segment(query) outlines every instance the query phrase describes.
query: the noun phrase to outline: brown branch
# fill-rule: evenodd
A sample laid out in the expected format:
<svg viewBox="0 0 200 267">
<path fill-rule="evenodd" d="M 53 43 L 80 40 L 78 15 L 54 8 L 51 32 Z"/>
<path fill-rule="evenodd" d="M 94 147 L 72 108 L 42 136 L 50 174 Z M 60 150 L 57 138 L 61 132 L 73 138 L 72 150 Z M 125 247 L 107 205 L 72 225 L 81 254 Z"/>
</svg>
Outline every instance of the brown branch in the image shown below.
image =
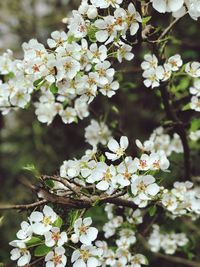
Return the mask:
<svg viewBox="0 0 200 267">
<path fill-rule="evenodd" d="M 59 196 L 52 193 L 46 190 L 47 189 L 40 188 L 40 189 L 37 193 L 44 199 L 42 200 L 31 204 L 21 205 L 0 205 L 0 210 L 13 209 L 25 210 L 28 209 L 43 205 L 47 203 L 53 203 L 63 205 L 70 209 L 71 208 L 76 209 L 80 209 L 89 208 L 94 206 L 98 204 L 100 205 L 104 203 L 110 203 L 114 204 L 118 206 L 128 207 L 133 209 L 137 209 L 137 207 L 134 203 L 134 202 L 118 197 L 123 194 L 117 194 L 114 196 L 97 196 L 97 195 L 89 197 L 83 196 L 81 196 L 81 199 L 74 199 L 68 196 Z"/>
<path fill-rule="evenodd" d="M 19 205 L 8 205 L 10 204 L 6 205 L 0 204 L 0 210 L 18 209 L 19 210 L 26 210 L 40 206 L 45 204 L 49 202 L 48 201 L 44 199 L 43 200 L 29 204 Z"/>
<path fill-rule="evenodd" d="M 159 37 L 157 41 L 160 42 L 158 41 L 162 41 L 162 40 L 170 31 L 171 29 L 172 31 L 173 26 L 183 17 L 179 17 L 174 20 L 172 22 L 163 32 Z"/>
<path fill-rule="evenodd" d="M 41 177 L 42 180 L 46 180 L 51 179 L 51 180 L 59 182 L 65 186 L 77 196 L 80 197 L 80 193 L 73 187 L 71 186 L 69 181 L 65 178 L 64 178 L 57 176 L 49 176 L 43 175 L 45 176 L 41 176 Z"/>
<path fill-rule="evenodd" d="M 154 255 L 160 258 L 162 258 L 168 261 L 175 262 L 173 263 L 178 263 L 188 266 L 196 267 L 200 267 L 200 263 L 192 261 L 182 258 L 175 256 L 171 256 L 167 255 L 157 252 L 158 253 L 154 253 Z"/>
<path fill-rule="evenodd" d="M 175 132 L 179 135 L 183 146 L 184 156 L 184 165 L 185 171 L 184 180 L 190 179 L 190 149 L 188 143 L 186 131 L 183 123 L 178 117 L 176 113 L 173 108 L 172 103 L 171 105 L 170 95 L 168 91 L 168 83 L 163 83 L 160 87 L 161 96 L 165 111 L 167 118 L 172 121 L 172 127 L 174 128 L 174 132 Z"/>
</svg>

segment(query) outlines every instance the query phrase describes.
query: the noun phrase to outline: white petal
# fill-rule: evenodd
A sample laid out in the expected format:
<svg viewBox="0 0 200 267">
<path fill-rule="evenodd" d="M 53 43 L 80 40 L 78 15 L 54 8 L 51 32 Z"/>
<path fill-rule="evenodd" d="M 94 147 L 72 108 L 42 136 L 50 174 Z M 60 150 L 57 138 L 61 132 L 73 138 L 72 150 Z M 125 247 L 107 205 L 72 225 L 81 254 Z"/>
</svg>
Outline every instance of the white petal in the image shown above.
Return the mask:
<svg viewBox="0 0 200 267">
<path fill-rule="evenodd" d="M 87 264 L 88 267 L 94 267 L 98 266 L 98 262 L 99 263 L 97 259 L 94 257 L 92 257 L 88 259 Z"/>
<path fill-rule="evenodd" d="M 37 222 L 42 221 L 43 217 L 43 214 L 41 212 L 35 211 L 36 212 L 32 212 L 29 219 L 31 220 L 29 221 Z"/>
<path fill-rule="evenodd" d="M 111 150 L 113 152 L 114 152 L 119 148 L 119 144 L 118 143 L 115 139 L 111 139 L 108 143 L 108 147 L 110 151 Z"/>
<path fill-rule="evenodd" d="M 122 136 L 120 139 L 120 146 L 124 149 L 126 149 L 128 146 L 129 142 L 127 137 L 126 136 Z"/>
<path fill-rule="evenodd" d="M 109 185 L 108 182 L 104 181 L 99 182 L 96 186 L 97 188 L 98 189 L 104 191 L 108 189 Z"/>
</svg>

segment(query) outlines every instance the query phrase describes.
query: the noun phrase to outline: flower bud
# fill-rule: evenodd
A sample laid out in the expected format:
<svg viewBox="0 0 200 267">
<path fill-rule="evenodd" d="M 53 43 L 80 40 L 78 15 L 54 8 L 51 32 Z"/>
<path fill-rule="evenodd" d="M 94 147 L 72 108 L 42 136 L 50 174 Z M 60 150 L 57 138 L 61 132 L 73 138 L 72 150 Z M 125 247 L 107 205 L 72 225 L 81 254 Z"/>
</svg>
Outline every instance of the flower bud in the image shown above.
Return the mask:
<svg viewBox="0 0 200 267">
<path fill-rule="evenodd" d="M 90 6 L 87 11 L 87 15 L 89 19 L 95 19 L 97 16 L 98 15 L 97 8 L 93 6 Z"/>
</svg>

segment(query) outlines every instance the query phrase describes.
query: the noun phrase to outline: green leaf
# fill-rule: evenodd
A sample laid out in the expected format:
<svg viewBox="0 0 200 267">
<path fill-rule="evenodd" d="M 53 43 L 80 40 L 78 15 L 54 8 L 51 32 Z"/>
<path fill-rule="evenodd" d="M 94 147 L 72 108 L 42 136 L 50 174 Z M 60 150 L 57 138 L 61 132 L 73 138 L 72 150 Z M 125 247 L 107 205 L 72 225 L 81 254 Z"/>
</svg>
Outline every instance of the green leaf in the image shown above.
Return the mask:
<svg viewBox="0 0 200 267">
<path fill-rule="evenodd" d="M 53 188 L 54 186 L 54 181 L 50 179 L 46 179 L 45 181 L 45 185 L 50 188 Z"/>
<path fill-rule="evenodd" d="M 183 105 L 182 111 L 190 110 L 191 108 L 190 107 L 190 103 L 186 104 L 184 107 Z"/>
<path fill-rule="evenodd" d="M 52 83 L 50 86 L 50 91 L 54 94 L 56 94 L 58 92 L 58 88 L 55 83 Z"/>
<path fill-rule="evenodd" d="M 61 228 L 61 227 L 63 223 L 63 221 L 61 217 L 59 215 L 53 225 L 54 226 L 60 228 Z"/>
<path fill-rule="evenodd" d="M 48 247 L 45 245 L 41 245 L 37 247 L 36 247 L 34 251 L 34 256 L 38 257 L 47 255 L 48 253 L 49 252 L 53 249 L 49 247 Z"/>
<path fill-rule="evenodd" d="M 96 33 L 98 29 L 96 29 L 98 28 L 93 25 L 89 27 L 87 32 L 88 34 L 89 40 L 92 42 L 96 42 Z"/>
<path fill-rule="evenodd" d="M 76 211 L 72 211 L 69 213 L 70 219 L 70 227 L 73 228 L 75 222 L 79 217 L 79 213 L 80 213 L 77 209 Z"/>
<path fill-rule="evenodd" d="M 152 16 L 148 16 L 143 18 L 142 19 L 142 25 L 143 27 L 150 21 L 151 17 Z"/>
<path fill-rule="evenodd" d="M 43 77 L 33 82 L 34 87 L 36 87 L 38 89 L 42 88 L 41 87 L 45 82 L 44 78 Z"/>
<path fill-rule="evenodd" d="M 148 210 L 150 216 L 153 217 L 155 214 L 157 210 L 157 207 L 155 206 L 151 206 Z"/>
<path fill-rule="evenodd" d="M 31 172 L 35 177 L 39 177 L 39 172 L 35 166 L 34 164 L 28 164 L 21 169 Z"/>
<path fill-rule="evenodd" d="M 106 159 L 104 155 L 102 154 L 99 158 L 99 159 L 101 162 L 105 162 Z"/>
<path fill-rule="evenodd" d="M 200 127 L 200 119 L 194 119 L 191 123 L 191 125 L 190 130 L 193 131 L 197 131 Z"/>
<path fill-rule="evenodd" d="M 11 79 L 15 77 L 14 73 L 12 72 L 9 73 L 4 76 L 4 81 L 6 82 Z"/>
<path fill-rule="evenodd" d="M 113 105 L 111 108 L 111 109 L 114 113 L 119 114 L 119 109 L 115 106 Z"/>
<path fill-rule="evenodd" d="M 34 237 L 34 235 L 31 239 L 26 242 L 27 247 L 30 248 L 35 246 L 40 245 L 44 243 L 44 241 L 38 237 Z"/>
</svg>

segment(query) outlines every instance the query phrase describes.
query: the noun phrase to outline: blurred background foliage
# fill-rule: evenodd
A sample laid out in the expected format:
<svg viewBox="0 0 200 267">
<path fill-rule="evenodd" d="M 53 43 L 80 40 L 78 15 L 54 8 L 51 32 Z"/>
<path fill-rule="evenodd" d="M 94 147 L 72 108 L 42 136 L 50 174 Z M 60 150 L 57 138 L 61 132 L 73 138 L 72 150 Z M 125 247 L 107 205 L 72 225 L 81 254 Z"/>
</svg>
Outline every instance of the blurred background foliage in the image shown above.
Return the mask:
<svg viewBox="0 0 200 267">
<path fill-rule="evenodd" d="M 134 156 L 137 152 L 134 142 L 136 138 L 143 140 L 147 139 L 153 130 L 164 122 L 165 115 L 162 109 L 159 94 L 143 86 L 139 65 L 145 52 L 149 51 L 147 45 L 134 47 L 135 58 L 133 62 L 121 65 L 114 62 L 115 68 L 119 70 L 118 77 L 121 81 L 120 89 L 111 100 L 99 95 L 90 106 L 92 117 L 83 120 L 74 125 L 64 125 L 58 117 L 48 126 L 42 124 L 37 120 L 33 109 L 11 113 L 4 117 L 0 117 L 0 202 L 11 203 L 29 203 L 34 200 L 34 196 L 26 188 L 23 184 L 24 178 L 34 181 L 34 177 L 22 168 L 28 164 L 34 164 L 41 174 L 54 174 L 58 172 L 63 160 L 81 156 L 85 149 L 90 147 L 84 142 L 84 128 L 90 123 L 90 118 L 101 119 L 107 118 L 106 122 L 116 137 L 124 134 L 128 136 L 131 141 L 130 153 Z M 12 49 L 17 57 L 22 57 L 21 43 L 35 37 L 44 44 L 52 31 L 67 28 L 62 22 L 63 17 L 69 16 L 71 10 L 78 6 L 79 1 L 59 0 L 8 0 L 0 2 L 0 53 L 8 48 Z M 198 41 L 200 37 L 200 22 L 193 21 L 190 17 L 184 17 L 176 27 L 173 37 L 169 42 L 166 52 L 169 56 L 179 52 L 185 61 L 190 60 L 200 60 L 200 45 Z M 18 214 L 13 210 L 0 215 L 4 216 L 0 222 L 0 262 L 5 262 L 9 266 L 13 266 L 9 260 L 9 249 L 8 242 L 13 239 L 22 219 L 26 217 L 26 214 Z M 167 174 L 167 184 L 171 184 L 175 179 L 180 179 L 183 171 L 181 154 L 171 156 L 171 175 Z M 155 11 L 153 16 L 152 25 L 161 29 L 169 24 L 172 16 L 166 15 L 159 16 Z M 191 161 L 193 175 L 199 175 L 200 171 L 198 150 L 194 150 Z M 179 90 L 175 89 L 175 94 L 180 98 L 189 85 L 182 77 L 179 82 Z M 97 226 L 102 227 L 102 208 L 92 210 Z M 187 122 L 189 118 L 193 116 L 190 111 L 181 112 L 182 119 Z M 167 262 L 155 260 L 151 266 L 161 263 L 162 267 L 169 266 Z"/>
</svg>

